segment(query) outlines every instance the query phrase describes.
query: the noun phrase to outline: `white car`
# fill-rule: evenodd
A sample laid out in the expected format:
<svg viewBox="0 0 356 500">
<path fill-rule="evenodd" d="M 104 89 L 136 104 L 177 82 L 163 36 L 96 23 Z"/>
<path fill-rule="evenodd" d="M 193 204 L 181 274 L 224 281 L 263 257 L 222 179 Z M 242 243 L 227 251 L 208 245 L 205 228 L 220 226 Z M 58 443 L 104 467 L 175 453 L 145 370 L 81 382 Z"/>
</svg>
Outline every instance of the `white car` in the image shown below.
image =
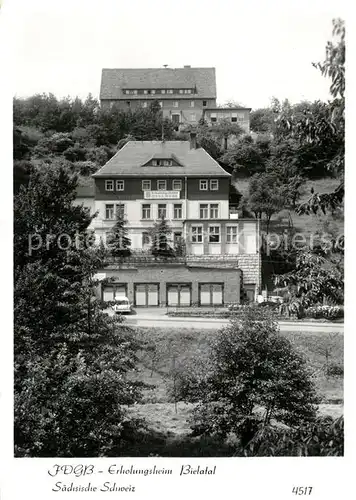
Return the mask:
<svg viewBox="0 0 356 500">
<path fill-rule="evenodd" d="M 115 313 L 131 313 L 132 311 L 132 306 L 128 298 L 126 297 L 120 297 L 116 299 L 115 298 L 115 303 L 112 307 Z"/>
</svg>

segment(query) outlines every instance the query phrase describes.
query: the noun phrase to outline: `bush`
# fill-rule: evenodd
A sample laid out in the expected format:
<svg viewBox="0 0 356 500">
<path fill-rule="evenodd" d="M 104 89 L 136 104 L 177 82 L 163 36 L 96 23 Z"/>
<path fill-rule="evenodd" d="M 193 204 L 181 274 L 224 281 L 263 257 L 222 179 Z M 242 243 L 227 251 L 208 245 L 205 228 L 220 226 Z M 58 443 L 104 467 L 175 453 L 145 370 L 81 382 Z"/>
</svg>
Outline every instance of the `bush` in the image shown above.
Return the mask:
<svg viewBox="0 0 356 500">
<path fill-rule="evenodd" d="M 319 417 L 313 422 L 302 425 L 296 428 L 282 429 L 275 426 L 265 426 L 263 422 L 255 423 L 257 431 L 244 447 L 241 441 L 234 455 L 241 456 L 257 457 L 262 456 L 343 456 L 344 452 L 344 421 L 343 417 L 336 419 L 329 417 Z"/>
<path fill-rule="evenodd" d="M 97 171 L 98 170 L 98 166 L 94 163 L 90 161 L 81 161 L 79 162 L 75 162 L 73 165 L 73 171 L 77 173 L 82 176 L 87 177 L 91 175 Z"/>
<path fill-rule="evenodd" d="M 295 351 L 290 341 L 279 334 L 278 327 L 271 312 L 254 306 L 245 309 L 243 314 L 230 322 L 229 326 L 221 331 L 211 339 L 209 361 L 206 366 L 207 373 L 198 377 L 193 374 L 185 375 L 185 381 L 189 380 L 190 387 L 196 386 L 193 394 L 200 394 L 197 417 L 200 427 L 205 427 L 210 432 L 218 428 L 220 421 L 222 426 L 219 432 L 237 432 L 242 421 L 247 418 L 254 419 L 257 408 L 265 408 L 264 423 L 268 424 L 274 418 L 287 425 L 295 425 L 314 420 L 316 413 L 316 405 L 318 401 L 315 388 L 304 357 Z M 211 421 L 211 412 L 204 408 L 212 403 L 223 403 L 225 407 L 223 421 L 220 412 L 212 423 L 203 416 L 208 414 Z"/>
<path fill-rule="evenodd" d="M 324 369 L 326 376 L 331 377 L 342 377 L 344 374 L 344 368 L 342 364 L 333 362 L 328 362 L 330 363 L 325 364 Z"/>
<path fill-rule="evenodd" d="M 113 150 L 106 146 L 101 146 L 99 147 L 93 148 L 87 151 L 87 159 L 98 164 L 100 166 L 102 166 L 115 154 Z"/>
<path fill-rule="evenodd" d="M 339 319 L 344 317 L 344 307 L 336 305 L 335 306 L 327 305 L 316 306 L 310 307 L 305 310 L 305 316 L 309 318 L 318 319 L 325 319 L 332 320 Z"/>
<path fill-rule="evenodd" d="M 77 143 L 73 146 L 69 147 L 65 150 L 63 154 L 66 159 L 73 162 L 84 161 L 86 160 L 86 150 Z"/>
</svg>

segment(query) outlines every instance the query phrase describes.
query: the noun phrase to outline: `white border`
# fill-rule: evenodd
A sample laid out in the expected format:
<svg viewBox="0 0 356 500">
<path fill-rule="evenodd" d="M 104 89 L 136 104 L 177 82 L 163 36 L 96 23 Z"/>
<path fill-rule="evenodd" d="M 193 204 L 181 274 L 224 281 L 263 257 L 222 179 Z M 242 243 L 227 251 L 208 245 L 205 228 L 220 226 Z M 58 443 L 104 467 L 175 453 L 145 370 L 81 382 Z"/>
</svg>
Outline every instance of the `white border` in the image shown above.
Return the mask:
<svg viewBox="0 0 356 500">
<path fill-rule="evenodd" d="M 356 87 L 354 68 L 350 66 L 356 59 L 356 48 L 354 17 L 345 15 L 342 2 L 338 2 L 340 16 L 347 19 L 348 59 L 347 132 L 346 217 L 347 228 L 346 283 L 345 386 L 346 442 L 344 458 L 318 458 L 298 459 L 292 458 L 232 459 L 106 459 L 85 460 L 41 459 L 13 459 L 12 416 L 12 371 L 13 361 L 11 336 L 12 326 L 12 270 L 9 264 L 12 260 L 12 169 L 12 130 L 11 123 L 13 58 L 12 51 L 16 43 L 11 34 L 26 0 L 11 0 L 18 10 L 13 9 L 14 16 L 10 19 L 10 0 L 4 0 L 0 13 L 1 65 L 1 90 L 0 94 L 1 144 L 0 148 L 2 175 L 0 203 L 1 245 L 2 278 L 1 297 L 2 312 L 1 381 L 1 443 L 0 447 L 3 466 L 0 470 L 0 497 L 5 500 L 18 500 L 32 497 L 38 500 L 54 498 L 71 498 L 66 494 L 50 494 L 52 479 L 46 471 L 56 463 L 93 463 L 101 468 L 113 463 L 141 464 L 156 463 L 179 470 L 182 463 L 217 464 L 217 475 L 210 477 L 180 477 L 156 479 L 139 477 L 132 480 L 138 489 L 133 498 L 139 499 L 176 497 L 188 499 L 198 497 L 206 499 L 220 498 L 285 500 L 293 497 L 291 491 L 292 485 L 314 485 L 313 498 L 325 500 L 338 498 L 347 500 L 355 497 L 354 486 L 351 480 L 355 463 L 355 383 L 355 327 L 354 306 L 356 266 L 354 253 L 353 206 L 355 183 L 355 130 L 354 121 L 356 116 L 355 97 L 351 93 Z M 80 9 L 97 8 L 101 23 L 105 21 L 106 9 L 95 1 L 71 1 Z M 297 4 L 307 9 L 312 5 L 325 8 L 327 1 L 301 1 Z M 158 25 L 161 21 L 157 10 L 153 9 L 153 18 Z M 26 4 L 28 8 L 41 3 L 37 0 Z M 95 498 L 111 498 L 98 494 Z M 138 11 L 132 10 L 133 16 Z"/>
</svg>

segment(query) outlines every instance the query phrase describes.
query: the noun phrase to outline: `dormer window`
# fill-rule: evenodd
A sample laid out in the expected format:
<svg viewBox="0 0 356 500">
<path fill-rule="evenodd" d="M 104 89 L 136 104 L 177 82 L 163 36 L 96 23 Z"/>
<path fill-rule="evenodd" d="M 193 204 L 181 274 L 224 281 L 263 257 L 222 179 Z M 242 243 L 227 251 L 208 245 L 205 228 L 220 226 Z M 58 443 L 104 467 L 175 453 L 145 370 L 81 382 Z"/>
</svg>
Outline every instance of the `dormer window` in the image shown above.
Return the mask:
<svg viewBox="0 0 356 500">
<path fill-rule="evenodd" d="M 172 166 L 172 160 L 168 159 L 157 159 L 159 160 L 154 159 L 153 161 L 152 159 L 152 165 L 155 166 Z"/>
<path fill-rule="evenodd" d="M 162 158 L 156 156 L 158 156 L 156 153 L 155 155 L 145 162 L 142 166 L 144 167 L 148 167 L 152 166 L 157 167 L 167 167 L 178 166 L 178 167 L 182 166 L 180 162 L 174 155 L 170 155 L 170 157 Z"/>
</svg>

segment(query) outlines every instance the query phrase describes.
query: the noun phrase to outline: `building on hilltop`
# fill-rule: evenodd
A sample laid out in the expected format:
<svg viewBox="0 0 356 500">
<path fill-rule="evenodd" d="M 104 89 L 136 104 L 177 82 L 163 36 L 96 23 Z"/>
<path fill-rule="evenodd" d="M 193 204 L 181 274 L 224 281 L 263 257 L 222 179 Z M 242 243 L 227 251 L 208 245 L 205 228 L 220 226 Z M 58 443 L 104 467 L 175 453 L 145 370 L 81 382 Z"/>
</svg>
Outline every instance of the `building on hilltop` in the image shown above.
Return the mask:
<svg viewBox="0 0 356 500">
<path fill-rule="evenodd" d="M 117 295 L 127 295 L 135 306 L 172 305 L 221 305 L 240 302 L 240 291 L 253 301 L 261 284 L 261 264 L 258 220 L 239 217 L 236 207 L 230 205 L 230 176 L 203 148 L 197 147 L 195 134 L 191 133 L 190 141 L 130 141 L 111 158 L 92 178 L 92 185 L 79 188 L 76 203 L 85 205 L 97 214 L 92 223 L 92 227 L 98 240 L 106 241 L 114 225 L 118 209 L 125 214 L 133 255 L 124 262 L 113 259 L 111 263 L 101 274 L 113 282 L 102 287 L 102 296 L 105 301 Z M 150 230 L 157 219 L 164 216 L 172 231 L 173 242 L 185 242 L 185 256 L 163 261 L 155 259 L 150 253 L 151 243 Z"/>
<path fill-rule="evenodd" d="M 172 120 L 178 127 L 183 124 L 196 125 L 202 117 L 204 109 L 216 106 L 216 87 L 215 68 L 193 68 L 188 65 L 181 68 L 160 68 L 142 69 L 138 68 L 122 69 L 103 69 L 101 81 L 100 98 L 101 105 L 103 109 L 116 105 L 123 110 L 134 110 L 138 108 L 147 108 L 152 101 L 159 101 L 164 117 Z"/>
<path fill-rule="evenodd" d="M 217 93 L 215 68 L 193 68 L 189 65 L 182 68 L 151 68 L 103 69 L 101 78 L 100 101 L 103 109 L 107 109 L 115 105 L 120 109 L 126 111 L 149 107 L 151 102 L 158 101 L 162 109 L 163 117 L 172 120 L 177 129 L 183 126 L 189 125 L 194 126 L 203 118 L 211 126 L 227 120 L 240 125 L 246 134 L 250 132 L 250 114 L 251 108 L 241 107 L 218 108 L 216 105 Z"/>
</svg>

